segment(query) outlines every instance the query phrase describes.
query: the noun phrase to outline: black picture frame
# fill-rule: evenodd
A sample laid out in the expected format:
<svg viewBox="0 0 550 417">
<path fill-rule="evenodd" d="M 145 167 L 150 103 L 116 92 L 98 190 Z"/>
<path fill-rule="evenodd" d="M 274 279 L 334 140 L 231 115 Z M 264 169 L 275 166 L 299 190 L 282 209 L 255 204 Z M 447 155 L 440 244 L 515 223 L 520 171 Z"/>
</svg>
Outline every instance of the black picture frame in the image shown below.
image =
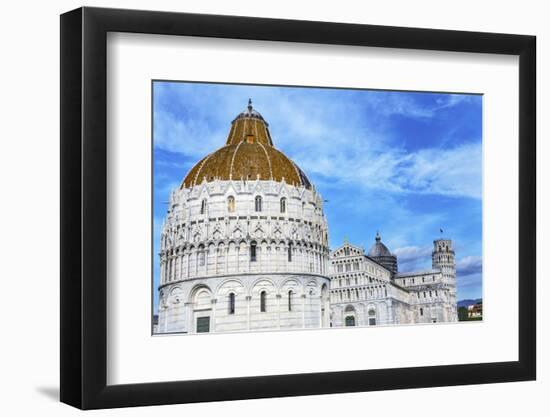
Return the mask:
<svg viewBox="0 0 550 417">
<path fill-rule="evenodd" d="M 60 375 L 61 401 L 82 409 L 89 409 L 352 392 L 534 380 L 536 376 L 536 52 L 536 38 L 531 36 L 289 20 L 84 7 L 61 15 L 61 268 L 61 371 Z M 507 362 L 264 376 L 107 386 L 107 315 L 106 311 L 107 287 L 107 110 L 106 38 L 108 32 L 120 32 L 311 43 L 514 55 L 519 56 L 519 276 L 519 360 Z"/>
</svg>

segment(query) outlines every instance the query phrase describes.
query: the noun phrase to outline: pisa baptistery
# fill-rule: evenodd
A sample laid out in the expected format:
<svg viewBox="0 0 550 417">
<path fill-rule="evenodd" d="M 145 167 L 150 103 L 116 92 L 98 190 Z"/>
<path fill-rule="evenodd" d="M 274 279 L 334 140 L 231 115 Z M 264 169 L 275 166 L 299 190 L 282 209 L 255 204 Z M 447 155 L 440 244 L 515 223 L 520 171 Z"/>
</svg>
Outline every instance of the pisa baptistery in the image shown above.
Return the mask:
<svg viewBox="0 0 550 417">
<path fill-rule="evenodd" d="M 204 157 L 187 174 L 179 187 L 172 191 L 160 239 L 160 272 L 158 333 L 180 332 L 185 333 L 254 331 L 329 327 L 328 229 L 323 210 L 323 200 L 303 171 L 291 160 L 275 147 L 267 123 L 249 102 L 248 107 L 233 120 L 224 146 Z"/>
</svg>

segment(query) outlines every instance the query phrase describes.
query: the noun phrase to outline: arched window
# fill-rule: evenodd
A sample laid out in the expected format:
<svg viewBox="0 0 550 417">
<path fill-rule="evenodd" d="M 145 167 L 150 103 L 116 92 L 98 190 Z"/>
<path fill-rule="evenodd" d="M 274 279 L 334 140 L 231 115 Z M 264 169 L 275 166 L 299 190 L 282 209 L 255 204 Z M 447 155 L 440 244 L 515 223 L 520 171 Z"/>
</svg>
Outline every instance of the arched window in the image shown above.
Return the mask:
<svg viewBox="0 0 550 417">
<path fill-rule="evenodd" d="M 203 199 L 201 203 L 201 208 L 200 212 L 201 214 L 205 214 L 206 212 L 206 199 Z"/>
<path fill-rule="evenodd" d="M 292 311 L 293 303 L 293 292 L 294 291 L 290 290 L 288 292 L 288 311 Z"/>
<path fill-rule="evenodd" d="M 235 210 L 235 199 L 233 196 L 229 196 L 227 200 L 227 206 L 228 212 L 234 212 Z"/>
<path fill-rule="evenodd" d="M 262 197 L 260 196 L 256 196 L 255 199 L 255 211 L 257 212 L 261 212 L 262 210 Z"/>
<path fill-rule="evenodd" d="M 286 198 L 284 197 L 280 199 L 280 211 L 281 213 L 285 213 L 286 211 Z"/>
<path fill-rule="evenodd" d="M 235 312 L 235 295 L 234 293 L 230 293 L 229 296 L 228 314 L 234 314 Z"/>
<path fill-rule="evenodd" d="M 420 316 L 423 316 L 423 308 L 420 308 Z"/>
<path fill-rule="evenodd" d="M 260 296 L 260 312 L 266 312 L 266 298 L 267 294 L 266 291 L 261 291 Z"/>
<path fill-rule="evenodd" d="M 292 243 L 289 243 L 288 248 L 288 262 L 292 262 Z"/>
<path fill-rule="evenodd" d="M 368 314 L 369 316 L 369 325 L 372 326 L 376 325 L 376 319 L 375 314 L 376 314 L 374 310 L 369 310 Z"/>
<path fill-rule="evenodd" d="M 256 242 L 251 242 L 250 249 L 250 261 L 252 262 L 256 262 L 257 258 L 257 246 Z"/>
<path fill-rule="evenodd" d="M 199 266 L 204 266 L 205 262 L 205 250 L 203 245 L 199 246 L 198 251 Z"/>
</svg>

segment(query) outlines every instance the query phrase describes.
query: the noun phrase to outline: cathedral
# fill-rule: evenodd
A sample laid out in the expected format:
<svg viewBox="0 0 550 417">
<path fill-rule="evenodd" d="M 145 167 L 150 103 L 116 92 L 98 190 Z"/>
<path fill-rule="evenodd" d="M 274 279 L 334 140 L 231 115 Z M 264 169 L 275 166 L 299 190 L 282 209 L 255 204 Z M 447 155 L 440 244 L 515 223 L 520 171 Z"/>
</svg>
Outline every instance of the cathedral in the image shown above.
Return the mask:
<svg viewBox="0 0 550 417">
<path fill-rule="evenodd" d="M 456 293 L 456 277 L 455 256 L 451 239 L 438 239 L 433 242 L 432 270 L 399 273 L 397 259 L 381 241 L 381 236 L 377 233 L 374 243 L 366 256 L 363 249 L 347 243 L 332 252 L 330 256 L 331 268 L 330 278 L 331 310 L 331 326 L 361 326 L 448 322 L 457 321 Z"/>
<path fill-rule="evenodd" d="M 191 333 L 256 331 L 442 322 L 456 321 L 456 276 L 454 252 L 451 239 L 434 240 L 431 271 L 399 273 L 397 258 L 382 242 L 379 233 L 367 255 L 361 248 L 347 243 L 331 252 L 328 245 L 328 223 L 323 211 L 323 199 L 302 170 L 275 146 L 266 120 L 254 109 L 250 100 L 248 107 L 232 121 L 225 145 L 201 159 L 187 174 L 179 186 L 171 193 L 167 213 L 160 237 L 160 277 L 157 333 Z"/>
</svg>

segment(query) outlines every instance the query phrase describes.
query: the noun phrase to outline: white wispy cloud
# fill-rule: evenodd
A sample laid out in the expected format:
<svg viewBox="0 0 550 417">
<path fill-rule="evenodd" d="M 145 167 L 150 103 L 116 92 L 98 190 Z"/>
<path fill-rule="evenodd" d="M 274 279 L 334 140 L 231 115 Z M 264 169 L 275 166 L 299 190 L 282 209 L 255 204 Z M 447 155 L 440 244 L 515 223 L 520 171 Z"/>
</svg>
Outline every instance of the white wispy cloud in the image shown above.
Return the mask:
<svg viewBox="0 0 550 417">
<path fill-rule="evenodd" d="M 160 182 L 160 184 L 159 185 L 155 185 L 156 191 L 158 193 L 161 195 L 166 195 L 167 197 L 167 202 L 170 195 L 173 190 L 180 186 L 181 182 L 171 181 L 168 181 L 164 182 Z"/>
<path fill-rule="evenodd" d="M 384 152 L 372 152 L 363 146 L 355 148 L 351 143 L 346 152 L 340 152 L 336 150 L 331 154 L 302 153 L 297 156 L 306 171 L 322 176 L 329 176 L 335 181 L 347 183 L 356 183 L 358 186 L 402 193 L 432 194 L 476 198 L 481 198 L 481 144 L 466 144 L 452 149 L 423 149 L 409 154 L 399 150 L 388 149 Z"/>
<path fill-rule="evenodd" d="M 475 96 L 460 94 L 448 94 L 435 100 L 435 104 L 420 104 L 408 95 L 396 94 L 394 95 L 373 97 L 373 105 L 379 106 L 379 111 L 386 116 L 395 115 L 399 115 L 411 118 L 427 119 L 436 116 L 437 112 L 441 110 L 451 108 L 465 102 L 473 100 Z"/>
<path fill-rule="evenodd" d="M 431 263 L 432 246 L 426 246 L 420 247 L 418 246 L 406 246 L 395 249 L 393 253 L 397 256 L 400 268 L 403 271 L 413 270 L 419 265 L 427 265 L 428 261 Z M 479 283 L 480 279 L 479 275 L 482 271 L 482 256 L 466 256 L 456 260 L 456 268 L 457 274 L 460 278 L 461 285 L 467 285 L 475 283 Z"/>
<path fill-rule="evenodd" d="M 422 269 L 426 269 L 431 267 L 431 258 L 432 248 L 429 246 L 418 247 L 420 246 L 406 246 L 397 248 L 393 252 L 397 257 L 400 272 L 404 272 Z"/>
<path fill-rule="evenodd" d="M 218 147 L 222 146 L 226 134 L 225 130 L 219 129 L 212 129 L 210 124 L 200 120 L 184 120 L 164 111 L 155 111 L 154 138 L 155 147 L 172 152 L 181 153 L 194 158 L 198 159 L 211 152 Z"/>
<path fill-rule="evenodd" d="M 457 274 L 461 276 L 467 276 L 475 274 L 478 274 L 482 272 L 482 256 L 467 256 L 458 260 L 456 263 Z"/>
<path fill-rule="evenodd" d="M 423 247 L 413 246 L 407 246 L 405 247 L 401 247 L 394 250 L 394 254 L 397 256 L 400 261 L 407 262 L 425 258 L 427 256 L 431 256 L 432 251 L 432 247 L 428 246 Z"/>
<path fill-rule="evenodd" d="M 410 190 L 414 192 L 477 198 L 481 198 L 481 144 L 468 144 L 449 149 L 424 149 L 406 156 L 399 160 L 396 166 L 394 181 L 398 184 L 402 191 Z"/>
</svg>

